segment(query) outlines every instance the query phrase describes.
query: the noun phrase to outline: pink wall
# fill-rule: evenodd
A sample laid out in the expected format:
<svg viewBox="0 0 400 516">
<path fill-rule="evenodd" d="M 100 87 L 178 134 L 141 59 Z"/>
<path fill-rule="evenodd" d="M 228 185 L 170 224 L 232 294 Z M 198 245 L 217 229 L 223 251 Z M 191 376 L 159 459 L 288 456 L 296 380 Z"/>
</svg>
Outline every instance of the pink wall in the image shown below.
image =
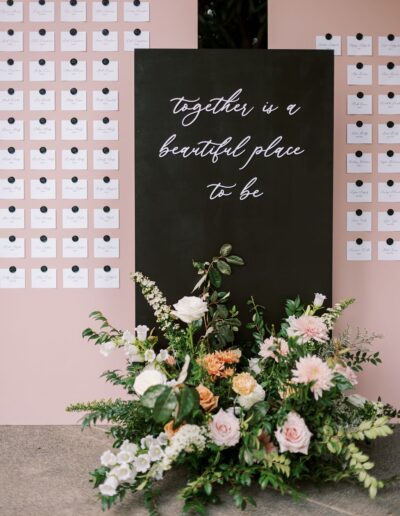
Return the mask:
<svg viewBox="0 0 400 516">
<path fill-rule="evenodd" d="M 374 164 L 373 173 L 360 178 L 373 182 L 372 204 L 357 205 L 346 203 L 346 183 L 359 178 L 354 174 L 346 174 L 346 152 L 356 151 L 356 146 L 346 145 L 346 124 L 356 119 L 372 120 L 374 133 L 373 145 L 364 147 L 365 152 L 372 152 L 375 164 L 378 151 L 385 152 L 388 146 L 377 144 L 377 123 L 387 122 L 388 116 L 377 116 L 377 95 L 386 93 L 390 90 L 400 93 L 398 86 L 378 86 L 377 65 L 393 61 L 400 65 L 399 58 L 377 57 L 377 38 L 391 33 L 399 36 L 400 3 L 395 0 L 269 0 L 269 47 L 279 49 L 315 49 L 315 36 L 329 33 L 342 36 L 342 56 L 335 59 L 335 96 L 334 211 L 333 294 L 335 302 L 348 297 L 357 297 L 357 303 L 348 310 L 341 323 L 341 328 L 345 328 L 347 324 L 383 334 L 385 339 L 376 342 L 384 363 L 380 368 L 368 367 L 361 378 L 358 390 L 361 394 L 375 398 L 380 394 L 386 402 L 400 405 L 400 387 L 398 369 L 400 361 L 400 351 L 398 330 L 400 261 L 377 261 L 377 242 L 391 236 L 397 241 L 400 234 L 377 233 L 377 213 L 391 208 L 398 210 L 396 203 L 377 203 L 377 181 L 397 180 L 396 175 L 378 174 Z M 373 245 L 372 262 L 347 262 L 346 257 L 346 241 L 367 234 Z M 346 114 L 347 94 L 361 90 L 374 96 L 374 115 L 350 116 Z M 372 233 L 359 234 L 346 232 L 346 212 L 353 210 L 355 206 L 372 212 Z M 346 56 L 346 36 L 360 33 L 373 36 L 374 57 L 357 57 Z M 347 86 L 346 74 L 347 64 L 354 64 L 358 61 L 373 65 L 373 86 Z M 399 122 L 399 116 L 389 116 L 394 122 Z M 399 153 L 399 145 L 391 145 L 395 151 Z"/>
<path fill-rule="evenodd" d="M 108 385 L 98 376 L 106 369 L 117 368 L 124 365 L 123 355 L 107 358 L 102 357 L 94 346 L 83 341 L 80 336 L 82 330 L 89 325 L 88 314 L 95 309 L 103 310 L 115 326 L 132 330 L 134 326 L 134 291 L 128 275 L 134 270 L 134 239 L 133 70 L 133 54 L 123 50 L 123 31 L 137 26 L 150 31 L 150 47 L 155 48 L 197 48 L 197 0 L 150 0 L 150 23 L 127 23 L 123 21 L 123 2 L 118 2 L 118 22 L 105 25 L 112 30 L 119 30 L 119 52 L 111 55 L 119 60 L 119 82 L 115 83 L 119 92 L 119 111 L 113 114 L 119 121 L 119 141 L 111 146 L 120 150 L 120 164 L 118 175 L 120 182 L 120 200 L 106 202 L 120 208 L 120 230 L 107 230 L 111 235 L 120 236 L 120 259 L 116 261 L 120 270 L 120 289 L 93 289 L 92 268 L 104 266 L 107 260 L 94 259 L 89 244 L 89 259 L 74 260 L 61 258 L 61 249 L 58 243 L 58 258 L 46 261 L 58 268 L 58 288 L 54 290 L 35 290 L 30 288 L 29 269 L 42 265 L 41 260 L 31 259 L 28 247 L 25 259 L 11 260 L 17 267 L 25 267 L 27 274 L 27 288 L 19 290 L 0 290 L 1 321 L 0 368 L 0 424 L 55 424 L 76 423 L 78 415 L 65 413 L 64 407 L 73 402 L 105 398 L 116 396 L 116 389 Z M 99 52 L 91 52 L 90 31 L 104 29 L 105 23 L 91 21 L 91 0 L 87 4 L 87 22 L 76 24 L 59 22 L 43 24 L 29 22 L 28 2 L 24 2 L 24 23 L 0 23 L 0 30 L 6 30 L 11 26 L 24 31 L 24 48 L 28 49 L 28 31 L 45 27 L 56 32 L 56 52 L 39 54 L 26 52 L 9 55 L 2 51 L 1 59 L 24 60 L 25 81 L 19 84 L 26 95 L 40 83 L 28 84 L 28 61 L 42 57 L 55 60 L 58 73 L 61 60 L 73 57 L 72 53 L 59 52 L 59 33 L 76 25 L 79 30 L 86 30 L 88 35 L 87 53 L 75 53 L 79 59 L 86 59 L 90 79 L 92 59 L 105 57 Z M 76 262 L 89 268 L 90 289 L 62 289 L 61 269 Z M 79 113 L 79 119 L 87 118 L 89 129 L 92 121 L 106 115 L 91 111 L 91 90 L 98 89 L 101 83 L 88 81 L 81 88 L 88 91 L 88 111 Z M 103 147 L 101 143 L 89 140 L 81 146 L 87 148 L 89 158 L 88 171 L 76 175 L 88 178 L 90 185 L 92 177 L 100 178 L 106 175 L 100 171 L 91 172 L 91 149 Z M 23 172 L 16 173 L 2 172 L 1 177 L 15 176 L 26 178 L 25 192 L 29 197 L 29 178 L 43 176 L 43 172 L 30 172 L 28 161 Z M 56 200 L 44 203 L 58 210 L 71 205 L 71 201 L 62 200 L 58 184 Z M 47 117 L 58 123 L 73 116 L 71 111 L 63 115 L 57 101 L 57 110 Z M 39 236 L 44 230 L 30 230 L 28 217 L 27 229 L 11 231 L 28 239 L 32 236 Z M 46 87 L 54 89 L 59 98 L 61 89 L 72 88 L 72 83 L 61 83 L 57 72 L 57 80 Z M 26 199 L 12 202 L 27 209 L 40 206 L 45 202 Z M 57 170 L 50 173 L 46 177 L 67 178 L 75 174 L 61 170 L 61 163 L 58 159 Z M 46 234 L 60 238 L 74 234 L 76 230 L 46 230 Z M 56 149 L 58 156 L 62 148 L 69 148 L 72 144 L 58 139 L 47 146 Z M 27 157 L 30 148 L 37 148 L 41 144 L 27 140 L 18 143 L 17 148 L 24 148 Z M 89 230 L 83 230 L 89 241 L 105 231 L 94 230 L 90 219 Z M 84 203 L 89 210 L 104 205 L 104 201 L 91 201 L 89 188 L 89 200 Z M 27 109 L 18 115 L 27 122 L 32 116 Z M 8 267 L 10 260 L 2 258 L 0 267 Z M 59 2 L 56 1 L 56 20 L 59 20 Z M 0 89 L 7 89 L 12 84 L 1 83 Z M 8 147 L 10 143 L 2 142 L 2 148 Z M 11 115 L 1 113 L 0 119 Z"/>
</svg>

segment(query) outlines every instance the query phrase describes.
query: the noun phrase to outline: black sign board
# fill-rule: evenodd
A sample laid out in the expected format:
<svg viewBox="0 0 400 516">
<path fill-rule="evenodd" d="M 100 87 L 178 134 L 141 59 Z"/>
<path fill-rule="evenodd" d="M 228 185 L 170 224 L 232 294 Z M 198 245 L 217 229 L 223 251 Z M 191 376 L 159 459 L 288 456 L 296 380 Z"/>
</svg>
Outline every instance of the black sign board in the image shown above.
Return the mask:
<svg viewBox="0 0 400 516">
<path fill-rule="evenodd" d="M 225 284 L 237 306 L 244 312 L 246 300 L 252 296 L 267 309 L 267 319 L 273 323 L 282 317 L 284 300 L 300 295 L 305 302 L 311 302 L 316 291 L 331 297 L 332 269 L 332 195 L 333 123 L 333 53 L 329 51 L 231 50 L 137 50 L 135 54 L 136 268 L 156 281 L 171 304 L 189 293 L 198 279 L 191 264 L 192 259 L 204 260 L 214 255 L 222 243 L 231 243 L 235 253 L 245 258 L 246 267 L 236 268 Z M 151 313 L 138 292 L 136 315 L 137 323 L 154 324 Z"/>
</svg>

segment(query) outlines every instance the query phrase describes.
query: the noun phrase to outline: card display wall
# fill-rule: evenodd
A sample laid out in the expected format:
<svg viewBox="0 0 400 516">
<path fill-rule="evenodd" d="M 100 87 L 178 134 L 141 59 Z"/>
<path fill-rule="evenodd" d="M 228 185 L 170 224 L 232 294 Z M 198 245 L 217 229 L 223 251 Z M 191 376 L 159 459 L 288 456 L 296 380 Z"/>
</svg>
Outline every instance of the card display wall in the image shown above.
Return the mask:
<svg viewBox="0 0 400 516">
<path fill-rule="evenodd" d="M 88 314 L 97 308 L 105 312 L 116 325 L 132 329 L 134 322 L 134 296 L 129 274 L 134 271 L 134 91 L 133 64 L 135 48 L 195 48 L 197 44 L 197 2 L 193 0 L 104 0 L 32 1 L 0 0 L 0 294 L 5 330 L 4 340 L 10 343 L 0 360 L 2 423 L 56 423 L 76 421 L 76 416 L 64 414 L 64 406 L 78 397 L 79 388 L 84 397 L 106 397 L 108 390 L 98 378 L 105 368 L 123 364 L 124 357 L 113 357 L 107 365 L 96 349 L 88 350 L 80 337 L 81 330 L 88 325 Z M 30 387 L 21 395 L 21 384 L 10 373 L 17 365 Z"/>
<path fill-rule="evenodd" d="M 399 404 L 397 365 L 400 358 L 396 327 L 400 270 L 400 36 L 399 28 L 400 4 L 395 0 L 337 0 L 269 0 L 269 48 L 332 49 L 335 55 L 335 100 L 333 282 L 334 301 L 354 296 L 358 302 L 343 316 L 342 329 L 349 323 L 354 327 L 366 328 L 384 335 L 384 340 L 378 343 L 384 359 L 383 367 L 378 370 L 370 369 L 361 379 L 359 389 L 371 397 L 380 394 L 388 401 Z"/>
</svg>

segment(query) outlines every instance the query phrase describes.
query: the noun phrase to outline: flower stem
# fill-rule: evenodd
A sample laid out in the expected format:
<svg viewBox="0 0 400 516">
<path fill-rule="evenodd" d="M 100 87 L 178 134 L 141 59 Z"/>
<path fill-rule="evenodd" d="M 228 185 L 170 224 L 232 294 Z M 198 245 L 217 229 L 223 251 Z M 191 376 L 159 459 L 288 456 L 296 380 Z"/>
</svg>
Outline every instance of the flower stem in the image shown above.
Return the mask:
<svg viewBox="0 0 400 516">
<path fill-rule="evenodd" d="M 191 322 L 188 326 L 189 335 L 190 351 L 192 355 L 193 357 L 194 355 L 194 350 L 193 333 L 193 329 L 192 324 Z"/>
</svg>

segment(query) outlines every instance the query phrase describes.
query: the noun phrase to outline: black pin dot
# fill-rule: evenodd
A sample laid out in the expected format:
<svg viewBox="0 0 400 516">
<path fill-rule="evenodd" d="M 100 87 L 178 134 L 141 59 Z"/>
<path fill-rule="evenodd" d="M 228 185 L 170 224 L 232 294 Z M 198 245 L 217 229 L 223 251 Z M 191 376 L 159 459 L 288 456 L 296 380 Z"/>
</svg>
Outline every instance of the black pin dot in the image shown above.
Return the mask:
<svg viewBox="0 0 400 516">
<path fill-rule="evenodd" d="M 109 5 L 109 0 L 102 0 L 102 5 L 106 7 L 107 6 Z"/>
<path fill-rule="evenodd" d="M 77 176 L 73 176 L 71 179 L 72 184 L 73 183 L 77 183 L 78 182 L 78 178 Z"/>
<path fill-rule="evenodd" d="M 75 265 L 73 266 L 72 266 L 71 270 L 73 270 L 71 271 L 75 273 L 79 272 L 79 266 Z"/>
<path fill-rule="evenodd" d="M 394 240 L 392 238 L 388 238 L 386 241 L 386 244 L 390 246 L 394 244 Z"/>
<path fill-rule="evenodd" d="M 106 183 L 106 184 L 110 182 L 110 177 L 106 176 L 103 178 L 104 183 Z"/>
<path fill-rule="evenodd" d="M 363 127 L 363 122 L 361 121 L 357 121 L 356 124 L 357 127 L 359 128 Z"/>
<path fill-rule="evenodd" d="M 361 41 L 363 38 L 364 37 L 362 33 L 357 33 L 356 35 L 356 39 L 359 41 Z"/>
<path fill-rule="evenodd" d="M 361 216 L 363 212 L 361 209 L 357 209 L 355 213 L 356 213 L 357 216 Z"/>
<path fill-rule="evenodd" d="M 40 206 L 40 212 L 43 213 L 47 213 L 48 209 L 46 206 L 42 206 L 41 208 Z"/>
<path fill-rule="evenodd" d="M 71 209 L 73 213 L 77 213 L 79 211 L 79 207 L 77 206 L 73 206 Z"/>
<path fill-rule="evenodd" d="M 7 32 L 7 33 L 9 36 L 13 36 L 14 35 L 14 31 L 13 29 L 9 29 Z"/>
<path fill-rule="evenodd" d="M 42 154 L 46 154 L 47 152 L 47 148 L 45 147 L 40 147 L 39 152 Z"/>
<path fill-rule="evenodd" d="M 16 237 L 14 235 L 10 235 L 12 236 L 9 236 L 8 241 L 12 243 L 16 241 Z"/>
<path fill-rule="evenodd" d="M 363 186 L 363 181 L 361 180 L 357 180 L 355 183 L 357 187 L 359 187 Z"/>
<path fill-rule="evenodd" d="M 39 5 L 43 6 L 44 4 L 45 6 L 46 0 L 40 0 L 38 1 Z"/>
<path fill-rule="evenodd" d="M 359 62 L 356 64 L 356 68 L 360 70 L 364 67 L 363 63 Z"/>
<path fill-rule="evenodd" d="M 112 238 L 108 235 L 105 235 L 103 238 L 103 239 L 105 242 L 109 242 L 111 239 Z"/>
<path fill-rule="evenodd" d="M 362 151 L 358 150 L 355 154 L 357 158 L 361 158 L 363 154 Z"/>
<path fill-rule="evenodd" d="M 105 154 L 109 154 L 110 150 L 108 147 L 104 147 L 102 150 L 103 153 Z"/>
<path fill-rule="evenodd" d="M 45 177 L 41 177 L 39 180 L 41 184 L 46 184 L 47 182 L 47 178 Z"/>
<path fill-rule="evenodd" d="M 102 31 L 102 35 L 104 36 L 108 36 L 109 34 L 109 30 L 107 29 L 103 29 Z"/>
<path fill-rule="evenodd" d="M 140 6 L 140 2 L 141 4 L 140 0 L 133 0 L 133 4 L 136 6 Z M 328 38 L 328 40 L 332 38 L 332 35 L 330 34 L 328 34 L 326 35 L 327 40 Z M 329 36 L 331 37 L 327 37 L 327 36 Z"/>
<path fill-rule="evenodd" d="M 40 240 L 42 243 L 46 243 L 48 239 L 47 236 L 43 235 L 41 237 L 40 235 Z"/>
<path fill-rule="evenodd" d="M 75 117 L 74 117 L 70 119 L 71 123 L 71 124 L 76 125 L 78 123 L 78 119 Z"/>
<path fill-rule="evenodd" d="M 8 183 L 13 184 L 14 184 L 16 180 L 14 176 L 13 178 L 12 176 L 8 178 Z"/>
<path fill-rule="evenodd" d="M 394 41 L 395 37 L 393 34 L 389 34 L 387 37 L 388 40 L 390 41 Z"/>
<path fill-rule="evenodd" d="M 390 92 L 387 94 L 388 98 L 393 99 L 395 96 L 394 92 Z"/>
<path fill-rule="evenodd" d="M 76 6 L 77 4 L 77 0 L 70 0 L 70 5 L 72 6 Z"/>
<path fill-rule="evenodd" d="M 108 124 L 110 121 L 108 117 L 104 117 L 102 121 L 104 124 Z"/>
<path fill-rule="evenodd" d="M 76 95 L 78 91 L 76 88 L 71 88 L 70 91 L 71 95 Z"/>
<path fill-rule="evenodd" d="M 15 123 L 15 119 L 14 117 L 10 117 L 9 119 L 8 117 L 8 123 L 11 125 Z"/>
<path fill-rule="evenodd" d="M 71 153 L 73 154 L 77 154 L 78 152 L 78 148 L 76 147 L 72 147 L 71 149 Z"/>
<path fill-rule="evenodd" d="M 9 6 L 13 6 L 14 2 L 13 0 L 7 0 L 7 5 Z"/>
<path fill-rule="evenodd" d="M 8 153 L 10 154 L 14 154 L 15 152 L 15 148 L 13 147 L 9 147 L 8 149 Z"/>
<path fill-rule="evenodd" d="M 392 157 L 394 156 L 394 151 L 390 150 L 388 151 L 387 152 L 387 156 L 391 158 Z"/>
<path fill-rule="evenodd" d="M 76 58 L 72 58 L 70 61 L 71 66 L 76 66 L 78 62 Z"/>
<path fill-rule="evenodd" d="M 11 273 L 15 273 L 17 270 L 15 266 L 11 266 L 9 269 L 10 274 Z"/>
<path fill-rule="evenodd" d="M 76 36 L 78 32 L 76 28 L 72 28 L 70 31 L 70 35 L 72 36 Z"/>
<path fill-rule="evenodd" d="M 73 242 L 77 242 L 79 241 L 79 237 L 77 235 L 73 235 L 75 236 L 72 236 L 72 240 Z"/>
<path fill-rule="evenodd" d="M 393 209 L 389 209 L 388 208 L 387 213 L 389 216 L 393 216 L 394 215 L 394 211 Z"/>
<path fill-rule="evenodd" d="M 40 96 L 41 95 L 45 95 L 46 94 L 46 90 L 45 88 L 41 88 L 39 91 Z"/>
<path fill-rule="evenodd" d="M 103 272 L 109 272 L 111 271 L 111 267 L 109 265 L 105 265 L 107 266 L 104 266 L 103 270 L 105 271 Z"/>
<path fill-rule="evenodd" d="M 395 65 L 393 62 L 389 62 L 387 65 L 387 68 L 390 70 L 394 69 Z"/>
<path fill-rule="evenodd" d="M 9 212 L 11 213 L 15 213 L 16 210 L 15 206 L 10 206 L 8 209 Z"/>
<path fill-rule="evenodd" d="M 43 28 L 38 31 L 39 33 L 39 35 L 44 36 L 46 35 L 46 30 Z"/>
<path fill-rule="evenodd" d="M 137 28 L 133 30 L 134 34 L 134 35 L 139 36 L 141 34 L 141 30 L 138 28 Z"/>
<path fill-rule="evenodd" d="M 109 64 L 109 60 L 108 58 L 104 58 L 103 60 L 102 58 L 102 64 L 106 66 Z"/>
<path fill-rule="evenodd" d="M 9 88 L 7 91 L 9 95 L 13 95 L 15 92 L 14 88 Z"/>
<path fill-rule="evenodd" d="M 388 128 L 392 128 L 394 127 L 394 123 L 393 121 L 389 121 L 388 123 L 387 121 L 387 126 Z"/>
<path fill-rule="evenodd" d="M 38 63 L 39 63 L 40 66 L 44 66 L 46 63 L 45 59 L 39 59 Z"/>
<path fill-rule="evenodd" d="M 363 242 L 362 238 L 357 238 L 356 240 L 356 244 L 358 245 L 362 245 Z"/>
<path fill-rule="evenodd" d="M 387 182 L 387 186 L 392 187 L 394 185 L 394 181 L 392 180 L 388 180 Z"/>
<path fill-rule="evenodd" d="M 42 117 L 39 119 L 39 123 L 42 125 L 45 125 L 47 121 L 46 118 Z"/>
<path fill-rule="evenodd" d="M 104 208 L 103 206 L 103 210 L 105 213 L 109 213 L 110 212 L 110 208 L 109 206 L 105 206 Z"/>
<path fill-rule="evenodd" d="M 362 92 L 358 92 L 357 94 L 357 98 L 362 99 L 364 97 L 364 93 Z"/>
<path fill-rule="evenodd" d="M 10 58 L 10 59 L 7 60 L 7 64 L 10 66 L 14 65 L 14 60 Z"/>
<path fill-rule="evenodd" d="M 40 267 L 40 269 L 42 273 L 46 273 L 48 271 L 48 267 L 44 265 Z"/>
<path fill-rule="evenodd" d="M 109 89 L 107 88 L 103 88 L 102 91 L 103 94 L 105 95 L 109 94 Z"/>
</svg>

